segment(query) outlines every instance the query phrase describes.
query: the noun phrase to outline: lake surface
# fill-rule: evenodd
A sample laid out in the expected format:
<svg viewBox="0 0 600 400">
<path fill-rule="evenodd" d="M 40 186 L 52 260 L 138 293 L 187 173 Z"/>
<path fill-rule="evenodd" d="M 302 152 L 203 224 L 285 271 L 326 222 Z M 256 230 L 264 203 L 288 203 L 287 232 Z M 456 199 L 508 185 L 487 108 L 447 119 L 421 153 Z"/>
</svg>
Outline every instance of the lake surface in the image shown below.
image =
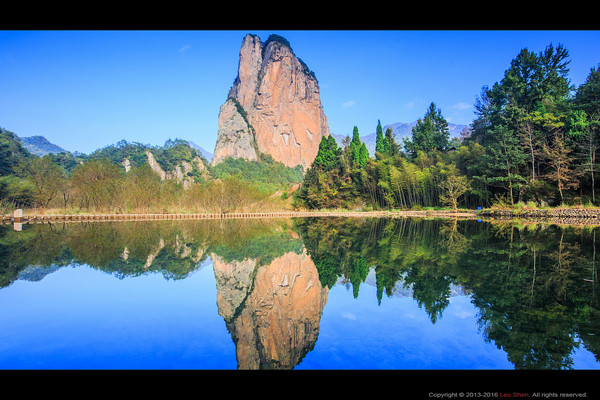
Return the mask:
<svg viewBox="0 0 600 400">
<path fill-rule="evenodd" d="M 598 268 L 596 261 L 596 228 L 580 228 L 541 224 L 494 223 L 471 220 L 348 218 L 301 218 L 293 219 L 71 223 L 23 225 L 23 231 L 15 231 L 12 225 L 0 225 L 0 369 L 395 369 L 426 370 L 600 369 L 600 340 Z"/>
</svg>

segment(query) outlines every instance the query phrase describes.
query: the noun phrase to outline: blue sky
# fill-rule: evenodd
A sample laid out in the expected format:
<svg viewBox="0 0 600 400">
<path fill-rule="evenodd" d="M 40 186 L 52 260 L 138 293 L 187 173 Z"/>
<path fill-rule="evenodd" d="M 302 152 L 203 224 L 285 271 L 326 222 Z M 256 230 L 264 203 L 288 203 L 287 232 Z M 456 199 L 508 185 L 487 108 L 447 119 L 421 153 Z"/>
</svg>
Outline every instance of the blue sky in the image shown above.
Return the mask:
<svg viewBox="0 0 600 400">
<path fill-rule="evenodd" d="M 591 68 L 600 65 L 600 30 L 568 31 L 323 31 L 170 31 L 0 31 L 0 126 L 22 136 L 41 135 L 67 150 L 88 153 L 122 140 L 160 145 L 170 138 L 191 140 L 210 152 L 214 151 L 218 126 L 218 113 L 237 74 L 239 52 L 243 37 L 248 33 L 257 34 L 264 42 L 272 32 L 285 37 L 295 52 L 315 73 L 319 82 L 323 107 L 328 119 L 331 133 L 350 135 L 355 125 L 362 137 L 374 132 L 379 119 L 383 125 L 399 122 L 412 122 L 423 116 L 429 104 L 434 101 L 449 122 L 468 125 L 473 119 L 473 104 L 483 85 L 491 85 L 501 80 L 512 59 L 524 48 L 537 53 L 550 44 L 563 44 L 570 52 L 570 80 L 576 87 L 584 82 Z"/>
</svg>

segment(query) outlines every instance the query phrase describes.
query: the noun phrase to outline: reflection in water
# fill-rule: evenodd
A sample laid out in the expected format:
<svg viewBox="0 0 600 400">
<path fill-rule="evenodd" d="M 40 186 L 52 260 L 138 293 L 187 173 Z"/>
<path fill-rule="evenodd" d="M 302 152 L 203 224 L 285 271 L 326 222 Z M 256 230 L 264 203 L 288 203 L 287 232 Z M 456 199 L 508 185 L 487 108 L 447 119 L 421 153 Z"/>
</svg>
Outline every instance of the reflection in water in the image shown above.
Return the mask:
<svg viewBox="0 0 600 400">
<path fill-rule="evenodd" d="M 14 231 L 11 226 L 0 226 L 0 289 L 8 287 L 19 278 L 37 282 L 63 266 L 84 264 L 120 279 L 158 273 L 170 280 L 180 280 L 192 275 L 209 256 L 212 261 L 217 288 L 217 307 L 236 346 L 237 363 L 239 369 L 292 369 L 313 349 L 318 339 L 320 321 L 331 287 L 344 284 L 356 299 L 362 285 L 368 285 L 373 276 L 378 304 L 399 293 L 409 293 L 433 325 L 441 320 L 454 292 L 466 294 L 478 310 L 477 323 L 483 339 L 501 349 L 516 369 L 567 369 L 573 367 L 573 352 L 581 347 L 589 350 L 600 361 L 598 282 L 596 259 L 596 229 L 537 224 L 494 224 L 474 221 L 356 218 L 299 218 L 291 220 L 172 221 L 26 225 L 22 231 Z"/>
<path fill-rule="evenodd" d="M 238 367 L 242 369 L 292 369 L 313 348 L 318 336 L 320 318 L 327 300 L 328 288 L 321 288 L 316 267 L 304 250 L 301 254 L 290 252 L 274 259 L 270 264 L 259 268 L 253 260 L 238 261 L 231 263 L 225 263 L 217 256 L 212 260 L 217 281 L 219 314 L 225 318 L 228 328 L 236 345 Z"/>
</svg>

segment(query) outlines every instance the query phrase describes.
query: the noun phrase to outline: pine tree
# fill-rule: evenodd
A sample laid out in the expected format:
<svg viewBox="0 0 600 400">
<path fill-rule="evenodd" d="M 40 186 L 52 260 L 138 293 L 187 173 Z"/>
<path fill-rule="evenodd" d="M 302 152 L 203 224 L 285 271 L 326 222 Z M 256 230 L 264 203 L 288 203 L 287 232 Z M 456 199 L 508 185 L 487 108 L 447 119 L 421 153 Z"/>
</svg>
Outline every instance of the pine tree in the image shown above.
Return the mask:
<svg viewBox="0 0 600 400">
<path fill-rule="evenodd" d="M 359 156 L 359 166 L 361 170 L 363 170 L 367 167 L 369 156 L 368 150 L 364 142 L 363 142 L 360 147 Z"/>
<path fill-rule="evenodd" d="M 355 164 L 355 165 L 359 163 L 361 142 L 357 126 L 355 126 L 353 131 L 353 135 L 352 140 L 350 143 L 350 155 L 352 159 L 353 164 Z"/>
<path fill-rule="evenodd" d="M 376 147 L 375 149 L 376 153 L 383 153 L 385 150 L 384 139 L 382 127 L 379 119 L 378 122 L 376 130 Z"/>
<path fill-rule="evenodd" d="M 443 116 L 440 109 L 432 101 L 423 119 L 419 119 L 416 124 L 412 129 L 412 140 L 404 139 L 404 147 L 407 152 L 416 155 L 418 151 L 422 151 L 427 154 L 434 150 L 443 151 L 448 149 L 449 145 L 449 133 L 448 124 L 446 120 Z"/>
</svg>

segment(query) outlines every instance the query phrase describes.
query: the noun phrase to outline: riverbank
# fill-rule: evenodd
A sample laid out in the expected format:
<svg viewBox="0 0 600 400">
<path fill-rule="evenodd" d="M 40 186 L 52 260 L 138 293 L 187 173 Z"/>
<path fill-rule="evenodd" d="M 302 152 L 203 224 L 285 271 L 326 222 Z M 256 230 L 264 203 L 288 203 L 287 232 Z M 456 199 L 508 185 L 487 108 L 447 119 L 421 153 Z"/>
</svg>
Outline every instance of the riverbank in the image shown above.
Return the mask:
<svg viewBox="0 0 600 400">
<path fill-rule="evenodd" d="M 113 221 L 148 220 L 157 220 L 224 219 L 267 218 L 317 217 L 410 217 L 432 218 L 441 217 L 468 217 L 473 218 L 477 217 L 476 212 L 464 211 L 459 212 L 440 210 L 406 211 L 341 211 L 301 211 L 279 212 L 249 213 L 206 213 L 184 214 L 103 214 L 99 213 L 89 214 L 33 214 L 15 213 L 11 215 L 2 215 L 2 223 L 33 223 L 56 222 Z"/>
<path fill-rule="evenodd" d="M 587 225 L 600 225 L 600 208 L 556 208 L 552 209 L 486 209 L 477 211 L 479 216 L 503 221 L 525 220 L 529 222 L 551 222 L 564 224 Z"/>
<path fill-rule="evenodd" d="M 492 220 L 508 221 L 553 222 L 572 224 L 583 224 L 600 225 L 600 208 L 557 208 L 553 209 L 502 209 L 460 210 L 456 212 L 452 210 L 401 210 L 367 211 L 329 210 L 297 211 L 253 212 L 235 213 L 137 213 L 133 214 L 109 213 L 68 214 L 24 212 L 0 215 L 2 223 L 32 223 L 57 222 L 152 220 L 216 219 L 273 218 L 314 217 L 408 217 L 431 218 L 488 218 Z"/>
</svg>

